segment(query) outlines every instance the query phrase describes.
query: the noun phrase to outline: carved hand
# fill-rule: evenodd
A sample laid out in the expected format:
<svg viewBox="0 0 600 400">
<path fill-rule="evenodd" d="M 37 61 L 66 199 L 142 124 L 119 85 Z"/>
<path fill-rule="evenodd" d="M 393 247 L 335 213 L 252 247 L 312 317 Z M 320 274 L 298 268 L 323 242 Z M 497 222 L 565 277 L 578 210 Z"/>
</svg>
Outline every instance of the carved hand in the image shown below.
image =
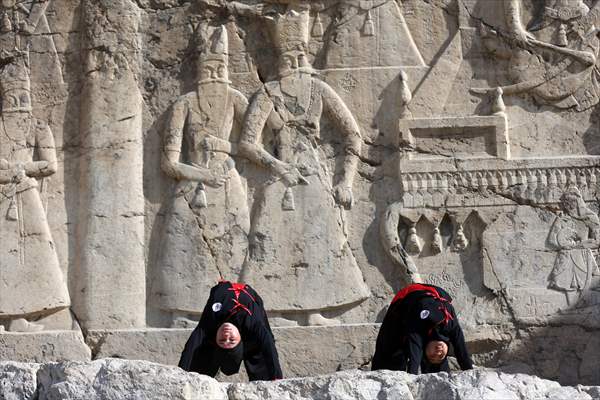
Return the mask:
<svg viewBox="0 0 600 400">
<path fill-rule="evenodd" d="M 27 176 L 26 171 L 24 165 L 19 163 L 20 164 L 14 164 L 12 167 L 13 181 L 17 183 L 19 183 L 24 180 Z"/>
<path fill-rule="evenodd" d="M 338 204 L 342 206 L 346 209 L 351 209 L 353 202 L 353 197 L 352 188 L 346 185 L 342 184 L 338 184 L 334 189 L 334 196 Z"/>
<path fill-rule="evenodd" d="M 217 188 L 223 186 L 228 178 L 227 174 L 210 171 L 209 176 L 209 178 L 207 179 L 202 180 L 206 185 Z"/>
<path fill-rule="evenodd" d="M 259 3 L 252 6 L 252 13 L 259 16 L 263 15 L 265 9 L 265 5 L 263 3 Z"/>
<path fill-rule="evenodd" d="M 299 184 L 308 184 L 308 181 L 302 176 L 300 172 L 297 168 L 290 165 L 286 165 L 284 172 L 283 170 L 280 175 L 288 187 L 295 186 Z"/>
<path fill-rule="evenodd" d="M 36 28 L 37 27 L 29 23 L 25 20 L 20 22 L 19 27 L 20 32 L 27 35 L 32 35 L 34 32 Z"/>
<path fill-rule="evenodd" d="M 230 142 L 211 136 L 207 136 L 202 140 L 201 145 L 202 149 L 208 151 L 225 152 L 223 153 L 231 154 L 232 150 L 232 146 Z"/>
<path fill-rule="evenodd" d="M 532 40 L 536 39 L 535 36 L 526 30 L 522 28 L 518 28 L 514 33 L 515 37 L 519 42 L 523 43 L 528 44 L 530 40 Z"/>
</svg>

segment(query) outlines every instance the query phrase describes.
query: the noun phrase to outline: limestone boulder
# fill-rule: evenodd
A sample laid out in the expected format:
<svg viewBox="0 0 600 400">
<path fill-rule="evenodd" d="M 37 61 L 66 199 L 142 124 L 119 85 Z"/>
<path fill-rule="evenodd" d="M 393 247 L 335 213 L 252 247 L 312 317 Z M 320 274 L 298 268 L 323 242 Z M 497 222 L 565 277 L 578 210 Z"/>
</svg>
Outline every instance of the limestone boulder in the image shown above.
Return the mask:
<svg viewBox="0 0 600 400">
<path fill-rule="evenodd" d="M 36 374 L 39 368 L 39 364 L 28 363 L 6 362 L 0 362 L 0 399 L 5 400 L 32 400 L 36 399 Z"/>
<path fill-rule="evenodd" d="M 147 362 L 112 359 L 106 359 L 87 363 L 75 363 L 47 364 L 40 369 L 38 376 L 39 400 L 71 400 L 80 399 L 97 400 L 157 399 L 198 400 L 203 399 L 226 400 L 227 396 L 224 387 L 214 379 L 203 375 L 188 373 L 176 367 L 171 367 Z"/>
<path fill-rule="evenodd" d="M 598 387 L 563 387 L 559 383 L 521 374 L 506 374 L 484 368 L 453 374 L 442 373 L 416 376 L 402 372 L 382 371 L 375 372 L 347 371 L 327 376 L 245 384 L 232 384 L 228 390 L 230 400 L 261 400 L 265 399 L 290 400 L 328 399 L 335 400 L 374 400 L 378 399 L 405 400 L 489 400 L 554 399 L 589 400 L 597 398 Z"/>
<path fill-rule="evenodd" d="M 203 375 L 185 372 L 178 368 L 148 362 L 116 359 L 106 359 L 90 362 L 74 362 L 39 364 L 23 364 L 11 362 L 0 363 L 0 400 L 73 400 L 77 399 L 96 400 L 156 399 L 183 400 L 363 400 L 534 400 L 539 399 L 562 400 L 600 400 L 600 386 L 562 386 L 556 382 L 525 374 L 511 374 L 483 368 L 463 372 L 431 374 L 416 376 L 404 372 L 384 371 L 369 372 L 357 370 L 350 370 L 322 376 L 247 383 L 224 383 Z"/>
</svg>

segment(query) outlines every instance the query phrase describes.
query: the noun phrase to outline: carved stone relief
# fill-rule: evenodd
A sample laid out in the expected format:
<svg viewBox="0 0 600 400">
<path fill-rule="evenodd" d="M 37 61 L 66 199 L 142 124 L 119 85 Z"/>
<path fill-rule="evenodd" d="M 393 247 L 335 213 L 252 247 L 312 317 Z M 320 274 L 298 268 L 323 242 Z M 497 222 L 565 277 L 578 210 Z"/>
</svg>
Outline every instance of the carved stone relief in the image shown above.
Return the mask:
<svg viewBox="0 0 600 400">
<path fill-rule="evenodd" d="M 264 85 L 254 97 L 248 112 L 241 137 L 240 150 L 246 157 L 269 169 L 273 176 L 262 190 L 254 216 L 250 238 L 250 251 L 240 277 L 262 293 L 268 308 L 287 318 L 289 313 L 308 312 L 307 324 L 330 324 L 336 322 L 322 316 L 320 311 L 352 304 L 364 300 L 369 293 L 348 243 L 343 208 L 349 209 L 353 202 L 352 187 L 360 150 L 360 130 L 348 108 L 331 87 L 315 76 L 306 54 L 310 27 L 309 10 L 301 5 L 291 4 L 266 17 L 266 24 L 278 53 L 279 78 Z M 320 121 L 325 114 L 344 138 L 343 170 L 340 182 L 334 184 L 332 174 L 324 162 L 324 155 L 320 146 Z M 262 147 L 262 133 L 266 125 L 274 137 L 274 156 Z"/>
<path fill-rule="evenodd" d="M 561 208 L 564 214 L 557 216 L 552 226 L 548 239 L 549 246 L 559 251 L 549 278 L 549 288 L 566 293 L 568 305 L 575 305 L 588 289 L 600 291 L 600 270 L 596 261 L 597 255 L 593 251 L 599 249 L 600 222 L 598 215 L 587 206 L 577 187 L 572 187 L 561 196 Z"/>
<path fill-rule="evenodd" d="M 541 102 L 561 108 L 574 108 L 579 112 L 594 106 L 600 101 L 599 95 L 597 58 L 600 47 L 597 28 L 600 12 L 596 3 L 590 9 L 583 0 L 574 1 L 556 0 L 546 2 L 535 10 L 529 22 L 524 25 L 521 9 L 521 0 L 503 0 L 507 28 L 505 32 L 494 30 L 482 22 L 480 32 L 484 45 L 494 56 L 508 60 L 509 75 L 513 83 L 502 87 L 505 96 L 530 92 Z"/>
<path fill-rule="evenodd" d="M 0 72 L 0 95 L 2 99 L 0 142 L 0 240 L 3 250 L 0 260 L 0 323 L 10 331 L 25 332 L 44 330 L 44 325 L 36 321 L 70 305 L 70 299 L 48 223 L 44 198 L 45 179 L 57 171 L 57 157 L 53 134 L 47 124 L 33 117 L 32 110 L 28 36 L 34 32 L 48 2 L 34 2 L 29 8 L 23 5 L 6 2 L 1 7 L 2 17 L 0 31 L 0 57 L 2 61 Z"/>
<path fill-rule="evenodd" d="M 204 38 L 196 90 L 177 99 L 171 108 L 164 136 L 162 160 L 162 170 L 177 182 L 170 196 L 160 256 L 152 294 L 160 308 L 172 312 L 174 326 L 186 326 L 188 314 L 199 315 L 203 309 L 204 301 L 214 283 L 222 279 L 237 281 L 247 250 L 247 236 L 250 224 L 245 188 L 230 155 L 237 153 L 237 145 L 228 141 L 235 121 L 240 126 L 247 107 L 247 101 L 243 94 L 232 88 L 228 76 L 228 41 L 227 30 L 223 26 L 213 29 L 202 25 L 197 32 Z"/>
<path fill-rule="evenodd" d="M 598 77 L 598 0 L 456 0 L 444 1 L 158 0 L 0 1 L 0 87 L 3 120 L 0 140 L 0 327 L 11 330 L 78 328 L 127 347 L 156 327 L 157 337 L 171 338 L 199 317 L 209 288 L 219 279 L 245 280 L 259 291 L 275 325 L 367 324 L 380 321 L 392 295 L 408 282 L 429 282 L 449 289 L 481 364 L 494 366 L 503 351 L 507 360 L 530 333 L 575 326 L 598 333 L 598 211 L 600 160 Z M 581 360 L 597 359 L 593 349 Z"/>
</svg>

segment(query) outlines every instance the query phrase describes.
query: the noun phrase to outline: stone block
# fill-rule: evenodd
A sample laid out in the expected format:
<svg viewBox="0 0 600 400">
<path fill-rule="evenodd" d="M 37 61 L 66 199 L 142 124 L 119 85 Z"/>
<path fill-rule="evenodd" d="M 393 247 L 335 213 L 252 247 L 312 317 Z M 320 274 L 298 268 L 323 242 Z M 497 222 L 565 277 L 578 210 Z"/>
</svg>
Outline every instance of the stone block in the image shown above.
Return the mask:
<svg viewBox="0 0 600 400">
<path fill-rule="evenodd" d="M 378 324 L 357 324 L 326 327 L 287 327 L 273 328 L 281 364 L 286 377 L 308 376 L 368 365 L 374 352 L 375 341 L 379 326 Z M 110 357 L 144 360 L 171 365 L 177 365 L 183 347 L 192 330 L 188 329 L 146 329 L 141 330 L 89 331 L 86 339 L 95 359 Z"/>
<path fill-rule="evenodd" d="M 87 361 L 91 359 L 91 352 L 89 348 L 86 344 L 80 331 L 44 331 L 46 332 L 28 333 L 0 333 L 0 361 L 40 362 L 63 361 L 68 360 Z"/>
</svg>

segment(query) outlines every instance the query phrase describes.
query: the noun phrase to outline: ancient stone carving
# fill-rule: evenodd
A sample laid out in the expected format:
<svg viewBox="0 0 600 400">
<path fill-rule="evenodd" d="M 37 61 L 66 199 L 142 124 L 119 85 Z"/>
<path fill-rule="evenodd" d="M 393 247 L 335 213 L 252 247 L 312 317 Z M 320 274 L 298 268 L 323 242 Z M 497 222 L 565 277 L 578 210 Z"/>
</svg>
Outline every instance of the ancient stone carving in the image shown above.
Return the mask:
<svg viewBox="0 0 600 400">
<path fill-rule="evenodd" d="M 264 19 L 279 55 L 279 80 L 267 83 L 255 96 L 247 114 L 239 150 L 253 161 L 270 169 L 275 174 L 262 192 L 252 225 L 249 254 L 241 277 L 264 295 L 265 304 L 271 311 L 282 312 L 308 311 L 308 324 L 327 324 L 333 322 L 322 317 L 319 311 L 356 303 L 370 295 L 347 241 L 344 214 L 340 207 L 351 208 L 353 200 L 352 189 L 361 143 L 359 127 L 345 104 L 329 85 L 315 77 L 307 58 L 307 48 L 310 21 L 308 8 L 302 3 L 292 2 L 270 10 Z M 342 181 L 334 186 L 320 147 L 320 120 L 324 113 L 345 137 Z M 262 133 L 265 126 L 272 130 L 275 138 L 274 157 L 262 147 Z"/>
<path fill-rule="evenodd" d="M 59 263 L 39 189 L 38 180 L 54 174 L 57 168 L 56 152 L 52 133 L 46 124 L 32 116 L 28 62 L 28 52 L 18 48 L 19 30 L 8 30 L 9 26 L 34 29 L 26 23 L 14 25 L 5 9 L 1 38 L 6 39 L 7 35 L 15 40 L 12 55 L 8 56 L 3 47 L 1 57 L 8 57 L 0 70 L 0 94 L 2 98 L 2 111 L 0 125 L 0 242 L 2 246 L 0 257 L 0 322 L 5 319 L 10 331 L 38 331 L 43 329 L 43 325 L 33 322 L 41 317 L 69 306 L 70 302 L 67 288 Z"/>
<path fill-rule="evenodd" d="M 510 159 L 510 148 L 507 122 L 504 115 L 487 116 L 450 117 L 440 118 L 420 118 L 400 119 L 399 126 L 401 142 L 419 151 L 407 153 L 407 159 L 427 158 L 431 159 L 436 157 L 443 158 L 450 156 L 464 158 L 498 157 L 504 159 Z"/>
<path fill-rule="evenodd" d="M 380 228 L 380 235 L 383 246 L 387 253 L 402 269 L 405 279 L 410 283 L 421 283 L 422 279 L 414 262 L 407 250 L 414 254 L 420 253 L 422 246 L 416 232 L 416 222 L 411 223 L 406 243 L 403 244 L 398 231 L 400 223 L 402 208 L 401 203 L 394 203 L 387 209 Z"/>
<path fill-rule="evenodd" d="M 389 206 L 383 218 L 380 228 L 380 235 L 385 252 L 402 268 L 404 279 L 408 282 L 419 282 L 423 279 L 412 257 L 435 256 L 451 251 L 458 253 L 464 252 L 468 248 L 470 241 L 465 232 L 464 226 L 469 217 L 474 211 L 470 209 L 454 209 L 450 212 L 444 209 L 434 210 L 426 210 L 422 215 L 418 210 L 403 206 L 402 202 L 398 202 Z M 431 235 L 425 235 L 423 229 L 419 227 L 424 220 L 430 227 Z"/>
<path fill-rule="evenodd" d="M 412 118 L 412 114 L 409 108 L 409 104 L 412 99 L 412 94 L 409 85 L 408 78 L 407 74 L 402 70 L 399 75 L 400 85 L 400 95 L 399 99 L 400 117 L 402 119 L 408 118 Z"/>
<path fill-rule="evenodd" d="M 532 93 L 541 103 L 550 104 L 560 108 L 572 108 L 582 111 L 596 105 L 600 100 L 599 72 L 597 61 L 600 48 L 598 33 L 600 10 L 597 1 L 590 10 L 583 1 L 553 0 L 544 3 L 545 7 L 538 8 L 531 21 L 525 26 L 521 20 L 521 0 L 504 0 L 504 8 L 508 34 L 490 29 L 482 25 L 481 32 L 483 43 L 493 55 L 509 61 L 509 75 L 513 83 L 502 87 L 505 95 L 517 94 L 527 92 Z"/>
<path fill-rule="evenodd" d="M 554 266 L 549 278 L 549 287 L 555 290 L 565 292 L 569 305 L 574 305 L 588 288 L 600 290 L 600 271 L 592 250 L 600 248 L 600 221 L 597 214 L 590 209 L 586 204 L 577 188 L 572 187 L 562 195 L 560 204 L 563 212 L 557 216 L 552 226 L 548 239 L 549 245 L 558 251 Z"/>
<path fill-rule="evenodd" d="M 437 207 L 470 207 L 475 205 L 471 195 L 477 193 L 484 195 L 476 205 L 480 207 L 489 206 L 497 206 L 513 204 L 517 201 L 526 201 L 541 204 L 557 204 L 563 192 L 570 186 L 578 187 L 586 201 L 594 200 L 598 190 L 598 171 L 593 160 L 563 159 L 564 164 L 569 163 L 571 167 L 561 167 L 556 159 L 537 159 L 529 165 L 521 162 L 521 168 L 513 168 L 510 163 L 491 162 L 488 166 L 483 162 L 463 163 L 463 170 L 457 171 L 440 161 L 439 167 L 427 172 L 422 172 L 422 163 L 411 160 L 412 166 L 405 162 L 401 163 L 403 171 L 400 177 L 403 193 L 403 207 L 408 208 L 416 208 L 424 206 Z M 581 160 L 581 165 L 575 166 Z"/>
<path fill-rule="evenodd" d="M 177 182 L 167 213 L 161 253 L 158 264 L 160 271 L 153 292 L 160 308 L 173 312 L 176 324 L 185 323 L 186 314 L 199 314 L 211 287 L 220 279 L 236 280 L 247 252 L 247 236 L 249 228 L 249 218 L 245 188 L 230 156 L 237 153 L 237 145 L 229 141 L 234 123 L 241 125 L 248 101 L 241 93 L 231 87 L 228 75 L 227 31 L 224 26 L 214 29 L 204 26 L 199 29 L 207 39 L 203 46 L 200 63 L 197 90 L 181 97 L 172 105 L 163 143 L 162 170 Z"/>
</svg>

